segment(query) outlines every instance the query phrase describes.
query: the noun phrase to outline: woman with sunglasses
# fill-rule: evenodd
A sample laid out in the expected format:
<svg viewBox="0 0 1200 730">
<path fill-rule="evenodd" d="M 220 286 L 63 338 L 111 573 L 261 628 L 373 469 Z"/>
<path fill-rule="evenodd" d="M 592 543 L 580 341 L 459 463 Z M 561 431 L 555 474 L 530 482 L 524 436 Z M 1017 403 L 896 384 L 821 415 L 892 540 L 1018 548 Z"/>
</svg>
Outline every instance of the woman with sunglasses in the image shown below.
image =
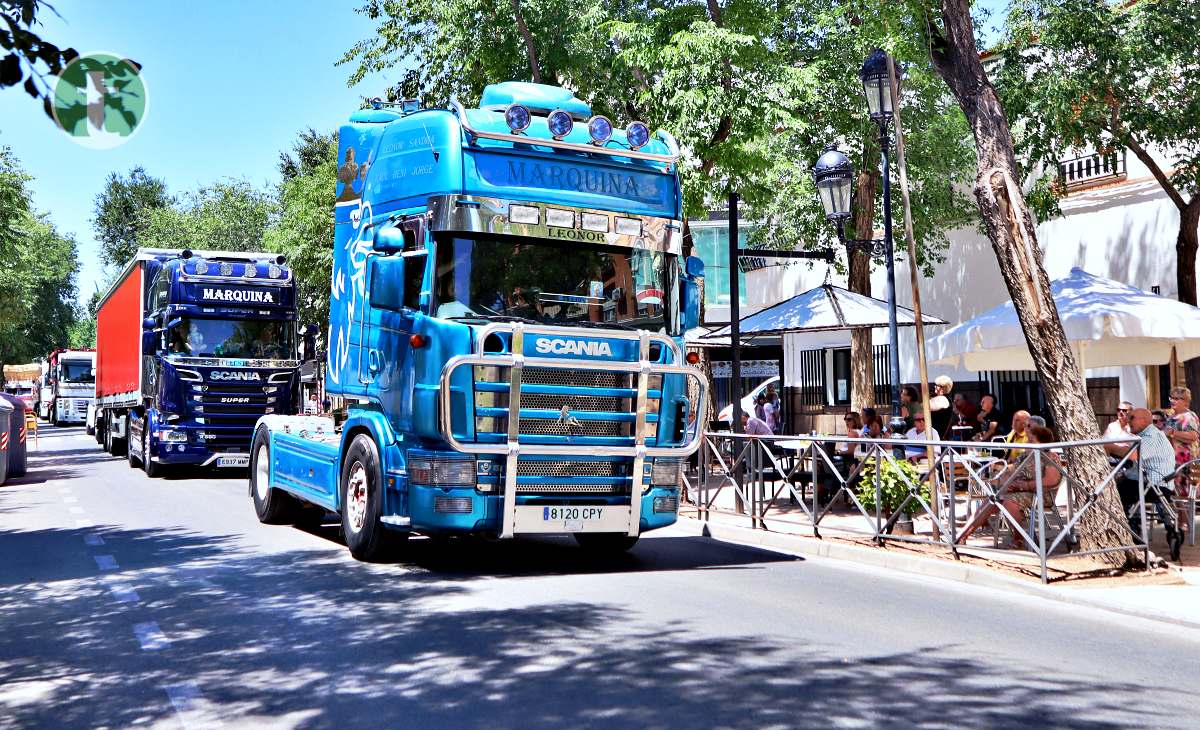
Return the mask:
<svg viewBox="0 0 1200 730">
<path fill-rule="evenodd" d="M 1177 465 L 1181 465 L 1193 459 L 1200 458 L 1200 418 L 1190 409 L 1191 393 L 1187 387 L 1175 387 L 1170 390 L 1169 395 L 1172 411 L 1168 416 L 1164 431 L 1174 447 Z"/>
</svg>

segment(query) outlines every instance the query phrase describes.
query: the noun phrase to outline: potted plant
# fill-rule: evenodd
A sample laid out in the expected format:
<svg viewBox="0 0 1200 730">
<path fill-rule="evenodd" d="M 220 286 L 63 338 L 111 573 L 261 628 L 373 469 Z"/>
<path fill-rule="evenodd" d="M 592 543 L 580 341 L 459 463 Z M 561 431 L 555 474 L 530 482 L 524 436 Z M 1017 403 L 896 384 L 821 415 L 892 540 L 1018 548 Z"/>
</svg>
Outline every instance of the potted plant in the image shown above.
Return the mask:
<svg viewBox="0 0 1200 730">
<path fill-rule="evenodd" d="M 915 498 L 905 503 L 910 494 L 910 485 L 917 485 L 921 499 L 928 504 L 930 499 L 928 482 L 923 480 L 915 465 L 905 461 L 884 460 L 880 468 L 875 456 L 865 461 L 855 488 L 859 501 L 868 512 L 874 511 L 876 494 L 876 474 L 878 470 L 881 501 L 880 509 L 886 520 L 897 528 L 896 532 L 902 534 L 912 534 L 912 516 L 922 511 L 921 504 Z M 903 506 L 904 520 L 891 520 L 892 515 Z"/>
</svg>

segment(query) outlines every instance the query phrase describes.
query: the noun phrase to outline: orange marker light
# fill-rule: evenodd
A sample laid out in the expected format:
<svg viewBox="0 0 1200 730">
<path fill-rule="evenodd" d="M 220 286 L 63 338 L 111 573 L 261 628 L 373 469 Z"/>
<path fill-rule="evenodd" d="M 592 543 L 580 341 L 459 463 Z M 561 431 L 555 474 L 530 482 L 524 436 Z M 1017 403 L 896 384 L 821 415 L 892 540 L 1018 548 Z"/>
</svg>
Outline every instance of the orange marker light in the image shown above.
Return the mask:
<svg viewBox="0 0 1200 730">
<path fill-rule="evenodd" d="M 411 334 L 409 340 L 412 348 L 417 349 L 424 347 L 428 341 L 426 337 L 420 334 Z"/>
<path fill-rule="evenodd" d="M 687 353 L 685 358 L 687 363 L 693 365 L 698 364 L 700 358 L 698 353 L 693 351 Z"/>
</svg>

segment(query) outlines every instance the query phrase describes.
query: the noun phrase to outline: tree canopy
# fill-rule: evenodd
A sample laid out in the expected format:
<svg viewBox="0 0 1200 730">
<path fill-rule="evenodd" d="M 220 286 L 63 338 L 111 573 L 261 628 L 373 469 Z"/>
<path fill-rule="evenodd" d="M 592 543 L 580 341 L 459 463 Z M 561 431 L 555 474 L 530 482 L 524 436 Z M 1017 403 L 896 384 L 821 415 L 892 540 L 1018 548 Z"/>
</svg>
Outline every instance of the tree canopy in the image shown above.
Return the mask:
<svg viewBox="0 0 1200 730">
<path fill-rule="evenodd" d="M 1180 212 L 1177 283 L 1181 300 L 1196 304 L 1197 224 L 1200 220 L 1200 68 L 1195 61 L 1200 55 L 1200 4 L 1192 0 L 1161 0 L 1113 5 L 1102 0 L 1020 0 L 1011 6 L 996 82 L 1010 119 L 1017 120 L 1018 150 L 1034 169 L 1041 167 L 1051 182 L 1057 174 L 1057 164 L 1071 149 L 1098 152 L 1127 148 L 1146 166 Z M 1047 197 L 1038 211 L 1043 217 L 1056 213 L 1054 197 Z M 1161 164 L 1153 153 L 1166 154 L 1170 164 Z"/>
<path fill-rule="evenodd" d="M 55 12 L 50 5 L 39 0 L 0 0 L 0 49 L 8 52 L 0 55 L 0 89 L 20 85 L 31 96 L 42 101 L 45 114 L 52 118 L 51 101 L 54 90 L 45 77 L 59 75 L 67 64 L 80 55 L 72 48 L 62 48 L 44 39 L 33 30 L 39 23 L 38 16 L 46 9 Z"/>
<path fill-rule="evenodd" d="M 10 148 L 4 145 L 0 150 L 0 260 L 3 264 L 0 268 L 0 363 L 16 363 L 32 360 L 68 343 L 70 332 L 77 318 L 74 301 L 78 268 L 77 247 L 74 238 L 59 232 L 47 216 L 36 212 L 28 184 L 32 178 L 24 171 Z"/>
<path fill-rule="evenodd" d="M 257 189 L 245 180 L 229 179 L 215 182 L 185 194 L 176 206 L 148 208 L 143 213 L 144 227 L 140 235 L 140 244 L 158 247 L 203 250 L 252 251 L 262 250 L 266 231 L 276 217 L 276 204 L 271 194 Z"/>
<path fill-rule="evenodd" d="M 140 246 L 157 245 L 147 241 L 146 232 L 152 211 L 168 210 L 174 202 L 164 180 L 149 175 L 141 165 L 132 168 L 127 175 L 111 173 L 106 180 L 103 190 L 96 196 L 92 221 L 100 247 L 100 256 L 103 266 L 118 270 L 127 264 Z"/>
</svg>

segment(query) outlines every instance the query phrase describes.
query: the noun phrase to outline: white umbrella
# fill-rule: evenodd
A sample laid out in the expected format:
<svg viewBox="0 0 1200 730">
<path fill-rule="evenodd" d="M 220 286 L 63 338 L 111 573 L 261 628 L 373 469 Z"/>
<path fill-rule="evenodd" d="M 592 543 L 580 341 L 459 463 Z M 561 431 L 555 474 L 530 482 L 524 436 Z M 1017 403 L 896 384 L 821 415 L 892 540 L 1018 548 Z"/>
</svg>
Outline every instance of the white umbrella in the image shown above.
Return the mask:
<svg viewBox="0 0 1200 730">
<path fill-rule="evenodd" d="M 888 326 L 888 303 L 829 284 L 825 284 L 797 295 L 783 302 L 740 319 L 739 330 L 741 337 L 754 337 L 790 333 L 830 331 Z M 911 326 L 916 322 L 912 309 L 897 306 L 897 325 Z M 727 343 L 731 335 L 730 327 L 725 327 L 709 335 L 697 338 L 697 344 L 723 338 Z M 947 323 L 926 313 L 923 318 L 926 325 Z"/>
<path fill-rule="evenodd" d="M 1068 276 L 1052 281 L 1051 292 L 1066 334 L 1081 369 L 1135 365 L 1160 365 L 1169 362 L 1174 347 L 1180 361 L 1200 356 L 1200 308 L 1146 292 L 1131 286 L 1073 268 Z M 960 365 L 972 371 L 997 370 L 1030 370 L 1034 368 L 1025 338 L 1011 300 L 950 329 L 930 341 L 931 364 Z"/>
</svg>

